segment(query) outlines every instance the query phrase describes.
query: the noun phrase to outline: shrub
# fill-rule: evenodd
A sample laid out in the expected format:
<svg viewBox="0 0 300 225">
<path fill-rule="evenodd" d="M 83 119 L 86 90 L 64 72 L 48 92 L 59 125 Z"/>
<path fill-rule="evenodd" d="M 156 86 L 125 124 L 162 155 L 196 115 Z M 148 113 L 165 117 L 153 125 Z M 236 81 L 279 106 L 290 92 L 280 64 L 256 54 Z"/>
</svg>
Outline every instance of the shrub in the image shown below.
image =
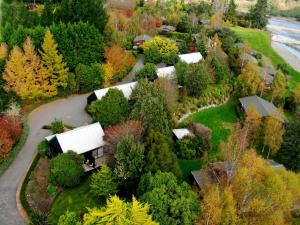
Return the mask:
<svg viewBox="0 0 300 225">
<path fill-rule="evenodd" d="M 47 192 L 51 194 L 55 194 L 57 190 L 56 186 L 52 185 L 54 184 L 49 184 L 47 187 Z"/>
<path fill-rule="evenodd" d="M 113 88 L 112 88 L 110 89 L 109 89 L 105 96 L 103 96 L 101 100 L 94 101 L 89 107 L 88 110 L 92 115 L 94 121 L 98 121 L 100 122 L 102 126 L 107 127 L 106 126 L 119 124 L 123 119 L 127 118 L 130 110 L 128 101 L 127 100 L 124 96 L 123 92 L 117 89 Z"/>
<path fill-rule="evenodd" d="M 64 131 L 64 126 L 63 121 L 55 119 L 51 124 L 51 130 L 53 134 L 57 134 L 65 132 Z"/>
<path fill-rule="evenodd" d="M 211 66 L 214 68 L 215 74 L 216 83 L 220 83 L 225 82 L 229 79 L 229 69 L 225 66 L 220 63 L 218 59 L 214 58 L 213 58 L 211 62 Z"/>
<path fill-rule="evenodd" d="M 55 182 L 63 186 L 70 187 L 71 187 L 75 186 L 79 184 L 84 173 L 84 171 L 82 165 L 84 161 L 84 157 L 80 155 L 77 155 L 75 152 L 71 151 L 66 152 L 68 153 L 63 153 L 59 155 L 52 159 L 51 160 L 50 165 L 51 163 L 50 174 L 50 179 Z"/>
<path fill-rule="evenodd" d="M 101 65 L 99 64 L 93 64 L 92 66 L 88 66 L 83 64 L 79 64 L 76 66 L 75 73 L 75 77 L 77 86 L 77 90 L 81 93 L 86 93 L 102 87 L 103 85 L 104 75 L 104 71 Z"/>
<path fill-rule="evenodd" d="M 155 64 L 151 63 L 146 63 L 144 67 L 139 71 L 138 72 L 135 77 L 134 79 L 137 80 L 143 79 L 147 79 L 149 81 L 155 81 L 153 80 L 157 79 L 156 67 Z"/>
<path fill-rule="evenodd" d="M 30 215 L 30 217 L 31 225 L 50 225 L 50 222 L 48 220 L 48 215 L 44 213 L 39 212 L 35 212 Z"/>
<path fill-rule="evenodd" d="M 75 212 L 70 212 L 68 211 L 66 212 L 62 215 L 59 217 L 58 224 L 56 225 L 79 225 L 80 223 L 79 224 L 77 216 Z"/>
<path fill-rule="evenodd" d="M 90 187 L 91 191 L 95 196 L 100 197 L 105 197 L 105 198 L 116 193 L 118 189 L 118 186 L 115 175 L 108 166 L 104 165 L 102 165 L 101 169 L 97 172 L 92 174 L 90 182 Z"/>
<path fill-rule="evenodd" d="M 49 151 L 49 146 L 47 141 L 45 140 L 41 141 L 38 145 L 38 151 L 41 156 L 43 156 L 48 155 Z"/>
</svg>

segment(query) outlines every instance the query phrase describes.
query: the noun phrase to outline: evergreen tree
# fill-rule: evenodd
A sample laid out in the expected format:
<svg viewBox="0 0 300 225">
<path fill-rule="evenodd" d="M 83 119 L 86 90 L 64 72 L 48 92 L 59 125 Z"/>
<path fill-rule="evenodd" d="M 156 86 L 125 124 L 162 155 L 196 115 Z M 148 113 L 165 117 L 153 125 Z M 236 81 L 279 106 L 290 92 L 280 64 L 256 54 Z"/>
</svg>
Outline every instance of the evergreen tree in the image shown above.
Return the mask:
<svg viewBox="0 0 300 225">
<path fill-rule="evenodd" d="M 230 0 L 230 2 L 226 11 L 225 15 L 225 19 L 235 24 L 236 22 L 236 17 L 237 15 L 236 10 L 237 6 L 235 2 L 235 0 Z"/>
<path fill-rule="evenodd" d="M 250 9 L 249 18 L 251 22 L 251 26 L 254 28 L 256 28 L 260 29 L 265 28 L 268 22 L 268 18 L 267 13 L 268 4 L 267 0 L 258 0 L 255 6 Z"/>
<path fill-rule="evenodd" d="M 205 44 L 204 40 L 202 38 L 199 43 L 198 50 L 202 55 L 205 59 L 206 58 L 208 54 Z"/>
<path fill-rule="evenodd" d="M 42 45 L 42 51 L 40 51 L 41 56 L 41 60 L 43 64 L 48 70 L 51 76 L 50 80 L 52 85 L 53 84 L 57 87 L 67 87 L 68 71 L 64 62 L 63 64 L 63 57 L 60 53 L 59 55 L 57 48 L 57 44 L 54 39 L 53 36 L 49 30 L 47 30 L 44 37 L 44 41 Z"/>
</svg>

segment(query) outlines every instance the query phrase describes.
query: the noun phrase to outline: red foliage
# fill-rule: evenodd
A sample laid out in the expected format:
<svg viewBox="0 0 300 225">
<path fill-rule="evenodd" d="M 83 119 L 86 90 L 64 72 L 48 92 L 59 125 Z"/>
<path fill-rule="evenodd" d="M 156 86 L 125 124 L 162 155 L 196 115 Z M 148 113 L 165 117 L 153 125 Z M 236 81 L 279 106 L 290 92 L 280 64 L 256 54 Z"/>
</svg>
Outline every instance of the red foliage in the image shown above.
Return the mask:
<svg viewBox="0 0 300 225">
<path fill-rule="evenodd" d="M 0 161 L 6 159 L 8 156 L 13 146 L 18 140 L 22 132 L 22 128 L 21 121 L 22 123 L 21 117 L 3 116 L 1 116 L 0 119 Z"/>
<path fill-rule="evenodd" d="M 158 19 L 156 19 L 155 23 L 157 28 L 161 27 L 162 25 L 162 20 Z"/>
<path fill-rule="evenodd" d="M 125 10 L 125 14 L 129 19 L 131 17 L 133 13 L 132 9 L 129 9 L 129 8 Z"/>
</svg>

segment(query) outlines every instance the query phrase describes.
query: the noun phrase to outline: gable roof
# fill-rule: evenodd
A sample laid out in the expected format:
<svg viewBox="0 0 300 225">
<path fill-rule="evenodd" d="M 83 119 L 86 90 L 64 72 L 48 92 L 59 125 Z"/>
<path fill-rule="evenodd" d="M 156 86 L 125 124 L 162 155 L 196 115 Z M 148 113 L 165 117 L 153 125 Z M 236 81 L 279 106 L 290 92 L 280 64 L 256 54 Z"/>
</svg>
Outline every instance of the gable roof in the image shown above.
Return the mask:
<svg viewBox="0 0 300 225">
<path fill-rule="evenodd" d="M 175 67 L 173 66 L 169 66 L 167 67 L 157 68 L 156 73 L 157 71 L 157 76 L 160 77 L 174 78 L 175 71 Z"/>
<path fill-rule="evenodd" d="M 278 110 L 274 105 L 274 104 L 263 99 L 257 96 L 247 96 L 249 97 L 240 98 L 239 100 L 242 105 L 242 106 L 246 112 L 250 107 L 255 107 L 256 110 L 261 117 L 272 116 L 283 122 L 284 121 L 281 115 Z"/>
<path fill-rule="evenodd" d="M 193 53 L 183 54 L 179 55 L 180 60 L 181 60 L 186 63 L 189 64 L 197 63 L 203 59 L 203 58 L 200 52 L 195 52 Z"/>
<path fill-rule="evenodd" d="M 58 142 L 63 153 L 67 153 L 70 149 L 78 154 L 82 154 L 84 153 L 100 147 L 104 145 L 104 139 L 103 141 L 104 133 L 104 132 L 99 122 L 85 126 L 79 127 L 69 131 L 62 133 L 49 136 L 45 138 L 46 140 L 50 142 L 56 138 Z"/>
<path fill-rule="evenodd" d="M 134 40 L 134 42 L 143 41 L 147 41 L 152 39 L 152 37 L 148 35 L 144 34 L 145 35 L 140 35 L 135 37 Z"/>
<path fill-rule="evenodd" d="M 110 87 L 94 91 L 94 93 L 98 100 L 99 100 L 104 96 L 105 96 L 109 89 L 111 88 L 115 88 L 123 92 L 124 96 L 128 99 L 129 99 L 131 94 L 137 83 L 138 82 L 130 82 L 132 83 L 128 83 L 120 85 Z"/>
<path fill-rule="evenodd" d="M 186 128 L 182 128 L 178 129 L 174 129 L 172 130 L 173 134 L 177 137 L 176 138 L 180 140 L 186 136 L 193 136 L 192 132 L 188 129 Z"/>
</svg>

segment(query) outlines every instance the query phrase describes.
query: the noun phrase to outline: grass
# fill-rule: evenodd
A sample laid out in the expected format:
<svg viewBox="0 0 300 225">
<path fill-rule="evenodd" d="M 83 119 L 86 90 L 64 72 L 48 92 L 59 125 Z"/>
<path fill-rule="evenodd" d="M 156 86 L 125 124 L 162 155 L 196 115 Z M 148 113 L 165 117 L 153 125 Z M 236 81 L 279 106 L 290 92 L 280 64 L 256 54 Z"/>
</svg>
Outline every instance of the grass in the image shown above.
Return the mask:
<svg viewBox="0 0 300 225">
<path fill-rule="evenodd" d="M 243 41 L 247 43 L 255 50 L 262 53 L 263 54 L 271 60 L 274 67 L 277 68 L 277 65 L 284 63 L 286 63 L 282 57 L 278 55 L 271 45 L 270 37 L 269 32 L 256 29 L 245 28 L 241 27 L 234 27 L 232 28 L 236 33 Z M 288 66 L 288 72 L 290 76 L 289 82 L 289 86 L 291 89 L 295 88 L 296 84 L 300 82 L 300 73 L 295 70 L 294 68 L 289 65 Z"/>
<path fill-rule="evenodd" d="M 236 111 L 237 101 L 236 99 L 231 99 L 226 103 L 217 107 L 207 109 L 199 112 L 192 115 L 182 122 L 179 126 L 184 128 L 188 124 L 193 121 L 198 122 L 208 127 L 212 130 L 212 136 L 211 140 L 212 144 L 212 149 L 209 153 L 209 157 L 212 158 L 218 156 L 219 150 L 218 152 L 220 141 L 226 141 L 228 136 L 232 130 L 232 126 L 237 120 L 237 115 Z M 182 171 L 183 178 L 185 181 L 189 181 L 189 176 L 191 171 L 194 170 L 200 169 L 202 164 L 202 160 L 198 159 L 199 160 L 179 160 L 179 164 Z"/>
<path fill-rule="evenodd" d="M 76 212 L 79 217 L 82 213 L 87 211 L 87 208 L 100 207 L 105 204 L 105 200 L 98 199 L 90 193 L 89 181 L 89 177 L 86 177 L 80 184 L 80 185 L 74 188 L 71 188 L 65 189 L 60 193 L 57 196 L 53 204 L 49 215 L 49 219 L 52 225 L 53 224 L 57 224 L 59 217 L 67 211 L 71 211 Z"/>
</svg>

